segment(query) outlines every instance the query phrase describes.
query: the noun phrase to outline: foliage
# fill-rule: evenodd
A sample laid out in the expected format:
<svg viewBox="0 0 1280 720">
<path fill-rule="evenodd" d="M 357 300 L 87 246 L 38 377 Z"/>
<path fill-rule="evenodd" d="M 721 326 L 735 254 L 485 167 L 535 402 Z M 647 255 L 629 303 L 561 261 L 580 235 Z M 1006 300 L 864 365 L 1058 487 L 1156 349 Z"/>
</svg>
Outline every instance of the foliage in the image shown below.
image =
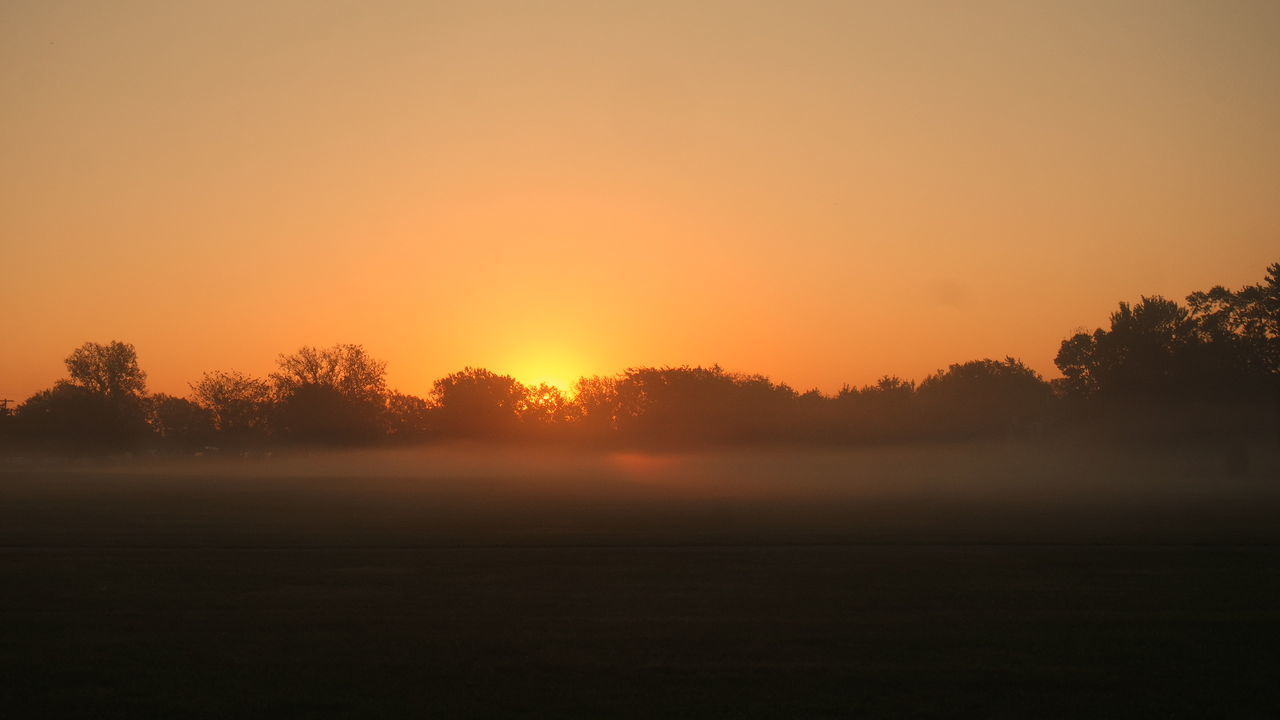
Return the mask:
<svg viewBox="0 0 1280 720">
<path fill-rule="evenodd" d="M 647 441 L 684 443 L 690 441 L 744 441 L 763 438 L 782 430 L 796 392 L 785 385 L 775 385 L 763 376 L 729 373 L 719 366 L 706 367 L 633 368 L 623 373 L 616 385 L 615 422 L 619 431 Z"/>
<path fill-rule="evenodd" d="M 971 436 L 995 432 L 1007 432 L 1021 430 L 1043 419 L 1052 399 L 1051 387 L 1040 375 L 1011 356 L 1002 361 L 987 359 L 951 365 L 946 371 L 941 371 L 922 380 L 917 392 L 931 428 L 949 435 Z"/>
<path fill-rule="evenodd" d="M 380 402 L 387 391 L 385 380 L 386 363 L 372 358 L 361 345 L 339 344 L 328 348 L 303 347 L 291 354 L 281 354 L 277 360 L 278 370 L 269 377 L 278 396 L 285 397 L 305 386 L 323 386 L 331 388 L 348 398 L 361 401 Z"/>
<path fill-rule="evenodd" d="M 382 405 L 364 398 L 346 394 L 332 385 L 320 384 L 304 384 L 292 390 L 277 402 L 273 419 L 279 436 L 287 441 L 310 444 L 343 445 L 366 444 L 375 441 L 382 432 L 381 419 Z"/>
<path fill-rule="evenodd" d="M 139 367 L 134 345 L 113 341 L 105 345 L 89 341 L 75 349 L 65 360 L 71 383 L 97 393 L 117 398 L 128 396 L 137 397 L 146 392 L 146 375 Z"/>
<path fill-rule="evenodd" d="M 194 449 L 204 447 L 213 441 L 216 432 L 213 412 L 190 400 L 161 393 L 148 397 L 145 405 L 148 422 L 159 439 L 170 447 L 186 449 Z"/>
<path fill-rule="evenodd" d="M 467 367 L 434 382 L 432 397 L 438 409 L 439 429 L 443 435 L 473 438 L 487 437 L 506 438 L 514 436 L 519 425 L 522 409 L 526 408 L 527 389 L 511 376 L 497 374 L 485 369 Z"/>
<path fill-rule="evenodd" d="M 142 402 L 134 396 L 116 398 L 67 381 L 59 381 L 53 388 L 36 393 L 18 407 L 15 418 L 19 431 L 31 445 L 68 452 L 100 452 L 134 450 L 140 448 L 150 434 Z"/>
<path fill-rule="evenodd" d="M 221 443 L 229 445 L 243 445 L 265 438 L 268 432 L 271 404 L 271 388 L 267 382 L 235 370 L 206 372 L 199 381 L 190 385 L 194 401 L 210 414 Z"/>
<path fill-rule="evenodd" d="M 386 408 L 386 363 L 370 356 L 361 345 L 340 344 L 327 348 L 302 347 L 294 353 L 280 355 L 277 362 L 278 370 L 270 375 L 276 404 L 274 422 L 281 438 L 295 442 L 331 444 L 355 444 L 371 442 L 383 433 L 383 414 Z"/>
<path fill-rule="evenodd" d="M 1186 306 L 1158 296 L 1142 297 L 1137 305 L 1121 302 L 1118 310 L 1110 316 L 1110 328 L 1077 334 L 1062 343 L 1055 361 L 1064 376 L 1061 386 L 1068 395 L 1111 399 L 1198 398 L 1247 397 L 1275 386 L 1280 373 L 1280 262 L 1269 267 L 1266 281 L 1233 292 L 1221 286 L 1188 295 Z"/>
<path fill-rule="evenodd" d="M 619 408 L 618 383 L 617 378 L 602 376 L 581 377 L 576 383 L 574 389 L 574 402 L 577 408 L 579 431 L 592 435 L 600 436 L 616 430 L 618 426 L 618 412 Z"/>
<path fill-rule="evenodd" d="M 535 386 L 525 386 L 524 393 L 517 406 L 517 414 L 524 425 L 540 428 L 549 428 L 568 424 L 577 421 L 581 414 L 576 404 L 557 387 L 543 383 Z"/>
<path fill-rule="evenodd" d="M 422 441 L 430 437 L 433 425 L 434 409 L 430 402 L 422 398 L 397 392 L 390 392 L 385 400 L 385 412 L 386 432 L 389 439 L 400 442 Z"/>
<path fill-rule="evenodd" d="M 883 376 L 874 384 L 857 389 L 846 386 L 834 399 L 836 423 L 842 429 L 836 436 L 845 439 L 859 439 L 882 442 L 905 439 L 916 430 L 918 413 L 915 383 L 895 376 Z"/>
</svg>

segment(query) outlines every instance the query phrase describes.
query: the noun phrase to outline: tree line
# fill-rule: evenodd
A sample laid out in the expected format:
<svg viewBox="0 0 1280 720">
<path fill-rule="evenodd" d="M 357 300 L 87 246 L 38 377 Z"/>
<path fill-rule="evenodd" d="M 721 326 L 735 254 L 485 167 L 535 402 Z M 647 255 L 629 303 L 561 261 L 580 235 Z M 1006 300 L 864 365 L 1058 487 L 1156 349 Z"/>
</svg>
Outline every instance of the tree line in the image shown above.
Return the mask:
<svg viewBox="0 0 1280 720">
<path fill-rule="evenodd" d="M 1280 425 L 1280 263 L 1270 265 L 1262 282 L 1232 291 L 1221 286 L 1189 295 L 1184 304 L 1155 295 L 1119 305 L 1106 326 L 1064 339 L 1054 360 L 1063 377 L 1049 381 L 1013 357 L 956 363 L 917 382 L 892 376 L 830 395 L 813 390 L 801 392 L 763 376 L 730 372 L 720 367 L 639 367 L 611 376 L 582 377 L 569 395 L 547 384 L 529 385 L 482 368 L 467 368 L 436 380 L 427 398 L 404 394 L 386 386 L 386 364 L 355 344 L 302 348 L 278 357 L 275 371 L 263 378 L 232 370 L 206 372 L 183 397 L 149 391 L 133 345 L 121 342 L 83 344 L 66 357 L 67 377 L 12 408 L 0 406 L 0 444 L 15 451 L 100 452 L 246 452 L 287 445 L 364 445 L 454 439 L 565 442 L 672 447 L 715 444 L 809 443 L 843 444 L 1071 433 L 1178 438 L 1186 436 L 1228 438 L 1275 433 Z"/>
</svg>

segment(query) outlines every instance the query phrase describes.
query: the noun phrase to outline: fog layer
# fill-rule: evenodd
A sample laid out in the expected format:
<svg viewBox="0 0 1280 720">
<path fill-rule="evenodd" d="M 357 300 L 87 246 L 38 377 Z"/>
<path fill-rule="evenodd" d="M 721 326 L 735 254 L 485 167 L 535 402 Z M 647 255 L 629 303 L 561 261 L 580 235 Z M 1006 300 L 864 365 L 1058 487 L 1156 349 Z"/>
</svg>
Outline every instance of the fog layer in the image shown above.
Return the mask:
<svg viewBox="0 0 1280 720">
<path fill-rule="evenodd" d="M 1190 543 L 1272 542 L 1279 540 L 1280 458 L 1274 448 L 1234 446 L 1116 448 L 1045 443 L 1004 443 L 977 445 L 898 446 L 852 450 L 794 450 L 675 453 L 591 453 L 477 445 L 339 453 L 328 452 L 253 459 L 223 458 L 168 460 L 130 459 L 105 462 L 9 462 L 0 472 L 0 541 L 7 545 L 393 546 L 543 544 L 929 543 L 934 542 L 1092 543 L 1131 542 Z"/>
</svg>

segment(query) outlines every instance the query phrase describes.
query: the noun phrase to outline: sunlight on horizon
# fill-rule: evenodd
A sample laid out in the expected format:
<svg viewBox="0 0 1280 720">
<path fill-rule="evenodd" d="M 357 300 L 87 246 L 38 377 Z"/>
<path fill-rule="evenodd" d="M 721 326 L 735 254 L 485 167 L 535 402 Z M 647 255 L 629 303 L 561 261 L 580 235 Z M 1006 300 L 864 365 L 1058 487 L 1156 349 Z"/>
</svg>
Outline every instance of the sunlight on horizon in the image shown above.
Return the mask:
<svg viewBox="0 0 1280 720">
<path fill-rule="evenodd" d="M 580 357 L 565 349 L 553 347 L 537 347 L 515 352 L 510 362 L 499 365 L 514 378 L 529 388 L 544 384 L 556 388 L 569 397 L 574 396 L 576 381 L 584 375 L 578 368 L 584 367 Z"/>
</svg>

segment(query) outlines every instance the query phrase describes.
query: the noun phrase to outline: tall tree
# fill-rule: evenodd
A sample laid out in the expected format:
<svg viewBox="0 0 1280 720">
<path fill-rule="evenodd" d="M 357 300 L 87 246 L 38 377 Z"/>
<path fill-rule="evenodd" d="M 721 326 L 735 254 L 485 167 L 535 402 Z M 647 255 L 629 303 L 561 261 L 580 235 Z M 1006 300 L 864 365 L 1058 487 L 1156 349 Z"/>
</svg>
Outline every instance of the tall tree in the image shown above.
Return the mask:
<svg viewBox="0 0 1280 720">
<path fill-rule="evenodd" d="M 303 347 L 294 353 L 279 355 L 277 372 L 270 375 L 275 390 L 277 405 L 275 417 L 282 435 L 294 441 L 311 443 L 348 444 L 370 442 L 383 432 L 383 417 L 386 411 L 386 363 L 374 358 L 360 345 L 340 344 L 327 348 Z"/>
<path fill-rule="evenodd" d="M 632 437 L 664 443 L 684 443 L 698 440 L 732 442 L 781 437 L 791 418 L 797 396 L 793 389 L 785 385 L 776 385 L 763 376 L 731 373 L 716 365 L 709 368 L 699 367 L 631 368 L 617 380 L 617 408 L 616 421 L 619 431 Z"/>
<path fill-rule="evenodd" d="M 1280 376 L 1280 262 L 1268 266 L 1266 278 L 1262 282 L 1233 291 L 1221 286 L 1216 286 L 1208 291 L 1191 293 L 1187 299 L 1193 318 L 1206 341 L 1223 348 L 1219 355 L 1230 355 L 1231 367 L 1224 370 L 1256 377 Z"/>
<path fill-rule="evenodd" d="M 142 402 L 134 396 L 115 397 L 68 381 L 59 381 L 53 388 L 36 393 L 18 407 L 14 418 L 17 432 L 32 444 L 74 453 L 129 450 L 136 449 L 146 441 L 152 430 L 146 420 Z"/>
<path fill-rule="evenodd" d="M 524 396 L 518 405 L 517 413 L 524 424 L 534 428 L 548 429 L 578 421 L 581 415 L 580 408 L 557 387 L 544 383 L 533 386 L 526 386 Z"/>
<path fill-rule="evenodd" d="M 901 439 L 920 429 L 912 424 L 918 422 L 916 388 L 914 383 L 895 376 L 885 375 L 874 384 L 866 385 L 859 389 L 845 386 L 835 398 L 836 413 L 842 422 L 840 435 L 852 441 L 884 441 Z"/>
<path fill-rule="evenodd" d="M 265 381 L 235 370 L 206 372 L 199 381 L 190 385 L 195 402 L 210 412 L 215 427 L 224 440 L 236 444 L 263 438 L 267 434 L 271 391 L 269 384 Z"/>
<path fill-rule="evenodd" d="M 280 355 L 277 362 L 278 370 L 269 376 L 278 394 L 283 397 L 305 386 L 327 386 L 354 400 L 381 402 L 387 391 L 385 379 L 386 363 L 371 356 L 362 346 L 353 344 L 339 344 L 327 348 L 303 347 L 293 353 Z"/>
<path fill-rule="evenodd" d="M 107 344 L 88 342 L 72 351 L 65 361 L 70 379 L 58 381 L 53 388 L 34 394 L 17 409 L 15 420 L 19 431 L 35 442 L 68 451 L 130 450 L 138 447 L 151 433 L 144 404 L 145 374 L 139 367 L 134 346 L 114 340 Z"/>
<path fill-rule="evenodd" d="M 1136 305 L 1121 302 L 1117 311 L 1110 315 L 1110 329 L 1098 329 L 1091 333 L 1079 333 L 1063 342 L 1054 361 L 1065 377 L 1064 385 L 1069 391 L 1086 395 L 1100 393 L 1112 396 L 1140 397 L 1172 396 L 1197 386 L 1196 373 L 1203 342 L 1189 309 L 1176 302 L 1158 296 L 1144 297 Z"/>
<path fill-rule="evenodd" d="M 106 344 L 88 342 L 77 348 L 65 359 L 71 382 L 76 385 L 113 398 L 138 397 L 146 393 L 146 375 L 139 367 L 134 345 L 116 341 Z"/>
<path fill-rule="evenodd" d="M 950 434 L 971 435 L 1018 430 L 1041 419 L 1052 401 L 1051 387 L 1040 375 L 1015 358 L 1008 357 L 1001 361 L 986 359 L 951 365 L 947 370 L 938 372 L 922 381 L 917 392 L 924 411 L 934 430 Z"/>
<path fill-rule="evenodd" d="M 148 397 L 146 404 L 147 419 L 155 433 L 164 443 L 172 447 L 191 449 L 201 447 L 211 442 L 215 431 L 213 415 L 209 410 L 190 400 L 161 393 Z"/>
<path fill-rule="evenodd" d="M 580 377 L 574 385 L 574 403 L 577 407 L 580 418 L 579 427 L 581 431 L 598 436 L 607 434 L 617 429 L 619 409 L 618 382 L 617 377 L 600 376 Z"/>
<path fill-rule="evenodd" d="M 519 416 L 527 395 L 527 389 L 511 376 L 497 374 L 485 369 L 468 367 L 435 381 L 432 397 L 439 410 L 441 430 L 448 434 L 466 437 L 500 437 L 513 435 L 519 424 Z"/>
<path fill-rule="evenodd" d="M 387 432 L 390 439 L 399 442 L 410 442 L 424 440 L 432 434 L 435 408 L 426 400 L 416 396 L 396 392 L 392 392 L 387 395 L 385 416 Z"/>
</svg>

